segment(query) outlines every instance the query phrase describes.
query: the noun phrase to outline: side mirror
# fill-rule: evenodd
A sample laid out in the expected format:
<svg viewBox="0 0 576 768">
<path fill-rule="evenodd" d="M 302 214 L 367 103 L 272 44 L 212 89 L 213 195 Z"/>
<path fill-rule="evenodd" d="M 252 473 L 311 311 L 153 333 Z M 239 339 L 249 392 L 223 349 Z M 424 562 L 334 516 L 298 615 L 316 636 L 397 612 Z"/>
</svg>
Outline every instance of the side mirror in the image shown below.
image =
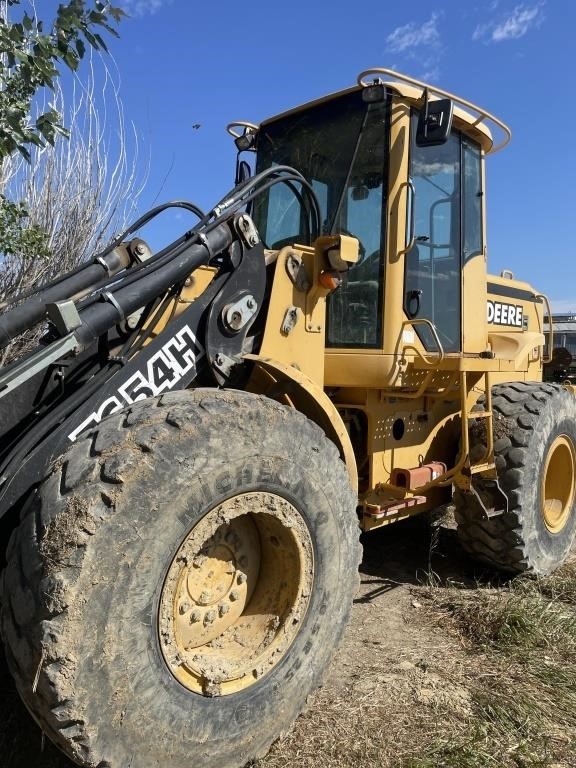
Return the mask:
<svg viewBox="0 0 576 768">
<path fill-rule="evenodd" d="M 416 145 L 420 147 L 441 145 L 447 142 L 451 130 L 453 115 L 453 103 L 451 99 L 442 99 L 433 101 L 429 101 L 426 92 L 425 97 L 425 105 L 419 116 L 416 135 Z"/>
</svg>

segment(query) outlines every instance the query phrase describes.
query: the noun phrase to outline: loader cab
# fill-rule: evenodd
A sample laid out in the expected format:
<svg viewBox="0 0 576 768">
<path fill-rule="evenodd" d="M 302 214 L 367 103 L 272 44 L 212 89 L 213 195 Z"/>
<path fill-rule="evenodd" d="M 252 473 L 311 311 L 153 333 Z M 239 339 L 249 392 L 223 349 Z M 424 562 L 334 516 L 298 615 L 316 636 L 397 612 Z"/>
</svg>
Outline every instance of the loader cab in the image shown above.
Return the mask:
<svg viewBox="0 0 576 768">
<path fill-rule="evenodd" d="M 338 233 L 351 234 L 360 241 L 360 258 L 345 275 L 342 286 L 328 298 L 326 333 L 327 359 L 327 383 L 354 385 L 354 376 L 342 359 L 336 366 L 341 371 L 347 367 L 346 382 L 330 378 L 336 353 L 380 352 L 396 358 L 404 322 L 415 321 L 411 333 L 425 351 L 437 351 L 439 339 L 444 354 L 460 354 L 471 347 L 485 349 L 486 274 L 483 215 L 483 153 L 492 146 L 489 132 L 481 129 L 461 111 L 440 141 L 422 141 L 422 113 L 427 104 L 421 89 L 381 87 L 376 93 L 365 87 L 351 89 L 276 117 L 260 125 L 256 142 L 257 172 L 275 165 L 290 165 L 302 173 L 312 184 L 322 211 L 322 234 Z M 306 239 L 301 201 L 287 185 L 276 185 L 258 200 L 252 215 L 267 246 L 274 248 Z M 359 381 L 366 383 L 375 362 L 355 355 Z M 465 317 L 464 303 L 470 305 Z"/>
</svg>

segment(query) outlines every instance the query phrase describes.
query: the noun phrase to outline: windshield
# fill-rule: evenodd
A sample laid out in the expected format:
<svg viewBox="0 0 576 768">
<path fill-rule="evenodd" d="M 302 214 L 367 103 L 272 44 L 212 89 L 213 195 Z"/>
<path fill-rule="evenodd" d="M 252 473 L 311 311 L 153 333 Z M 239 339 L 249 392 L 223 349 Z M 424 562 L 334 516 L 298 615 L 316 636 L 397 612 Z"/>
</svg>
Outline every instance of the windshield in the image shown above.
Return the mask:
<svg viewBox="0 0 576 768">
<path fill-rule="evenodd" d="M 358 238 L 360 245 L 360 259 L 345 276 L 344 285 L 329 298 L 327 342 L 329 346 L 378 346 L 381 336 L 381 304 L 383 232 L 383 213 L 387 152 L 388 100 L 369 104 L 363 102 L 361 92 L 356 91 L 262 126 L 258 135 L 256 172 L 277 165 L 287 165 L 295 168 L 312 184 L 320 205 L 323 234 L 344 233 Z M 254 202 L 253 217 L 267 247 L 276 248 L 295 242 L 305 242 L 305 216 L 295 195 L 286 185 L 277 184 Z"/>
</svg>

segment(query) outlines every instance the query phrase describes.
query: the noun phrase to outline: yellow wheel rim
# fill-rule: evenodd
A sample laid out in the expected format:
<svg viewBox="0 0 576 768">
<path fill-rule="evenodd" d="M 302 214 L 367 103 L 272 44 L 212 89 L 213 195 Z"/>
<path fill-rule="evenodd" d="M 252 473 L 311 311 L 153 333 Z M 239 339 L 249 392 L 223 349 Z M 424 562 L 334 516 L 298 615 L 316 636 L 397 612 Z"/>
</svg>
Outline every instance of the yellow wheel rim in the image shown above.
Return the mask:
<svg viewBox="0 0 576 768">
<path fill-rule="evenodd" d="M 561 532 L 569 520 L 574 504 L 576 492 L 576 452 L 573 441 L 566 435 L 561 435 L 554 440 L 547 454 L 542 478 L 541 495 L 541 511 L 547 529 L 554 534 Z"/>
<path fill-rule="evenodd" d="M 249 687 L 275 667 L 282 659 L 295 638 L 308 607 L 314 574 L 313 549 L 308 529 L 298 511 L 285 499 L 275 494 L 255 492 L 234 497 L 213 509 L 194 527 L 181 545 L 169 568 L 161 595 L 159 615 L 160 644 L 165 661 L 175 678 L 189 690 L 209 696 L 218 696 L 234 693 Z"/>
</svg>

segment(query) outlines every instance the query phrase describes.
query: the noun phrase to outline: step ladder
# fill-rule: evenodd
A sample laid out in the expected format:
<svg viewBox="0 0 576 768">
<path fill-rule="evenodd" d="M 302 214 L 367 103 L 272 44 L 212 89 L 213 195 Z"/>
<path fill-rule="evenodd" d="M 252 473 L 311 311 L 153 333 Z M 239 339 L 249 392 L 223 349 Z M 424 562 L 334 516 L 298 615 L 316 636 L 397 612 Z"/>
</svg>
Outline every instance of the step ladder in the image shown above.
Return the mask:
<svg viewBox="0 0 576 768">
<path fill-rule="evenodd" d="M 462 435 L 461 442 L 463 454 L 469 457 L 470 451 L 469 429 L 471 421 L 485 420 L 486 442 L 486 450 L 483 457 L 478 461 L 470 461 L 468 469 L 472 475 L 487 472 L 496 474 L 494 454 L 492 395 L 491 388 L 491 372 L 483 372 L 485 399 L 484 410 L 468 410 L 468 396 L 472 389 L 469 385 L 469 372 L 462 372 L 460 384 L 461 398 Z"/>
<path fill-rule="evenodd" d="M 468 406 L 469 394 L 473 388 L 469 382 L 470 373 L 465 371 L 461 373 L 460 385 L 461 399 L 461 465 L 454 477 L 455 492 L 463 495 L 467 505 L 473 505 L 481 517 L 491 517 L 505 513 L 508 509 L 508 500 L 498 482 L 494 453 L 494 416 L 492 404 L 491 375 L 489 371 L 483 372 L 485 398 L 483 410 L 469 410 Z M 485 419 L 486 449 L 483 456 L 473 461 L 470 456 L 470 422 Z"/>
</svg>

